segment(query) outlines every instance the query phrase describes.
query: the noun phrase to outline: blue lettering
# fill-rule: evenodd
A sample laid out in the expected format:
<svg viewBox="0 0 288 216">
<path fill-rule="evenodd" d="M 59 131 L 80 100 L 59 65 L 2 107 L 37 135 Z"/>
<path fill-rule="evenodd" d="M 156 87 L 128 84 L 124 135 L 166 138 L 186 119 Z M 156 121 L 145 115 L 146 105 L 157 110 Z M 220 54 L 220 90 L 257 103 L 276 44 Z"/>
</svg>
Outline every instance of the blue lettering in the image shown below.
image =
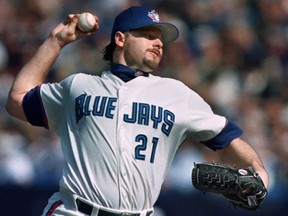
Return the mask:
<svg viewBox="0 0 288 216">
<path fill-rule="evenodd" d="M 145 160 L 145 154 L 141 153 L 145 151 L 146 151 L 147 147 L 147 140 L 148 140 L 146 136 L 142 134 L 139 134 L 135 139 L 135 141 L 140 143 L 140 144 L 136 146 L 135 151 L 135 158 L 139 160 Z"/>
<path fill-rule="evenodd" d="M 83 107 L 86 96 L 86 94 L 83 94 L 81 95 L 76 98 L 75 105 L 76 123 L 77 122 L 78 123 L 83 116 Z"/>
<path fill-rule="evenodd" d="M 89 108 L 91 97 L 92 96 L 88 96 L 86 100 L 85 101 L 84 112 L 84 116 L 89 116 L 91 112 Z"/>
<path fill-rule="evenodd" d="M 143 125 L 141 124 L 148 125 L 149 123 L 149 118 L 150 108 L 149 104 L 139 103 L 138 121 L 138 124 Z"/>
<path fill-rule="evenodd" d="M 156 111 L 157 107 L 154 105 L 152 105 L 151 108 L 151 119 L 153 122 L 153 128 L 156 129 L 158 128 L 158 124 L 162 121 L 162 118 L 163 108 L 161 107 L 158 108 L 158 113 L 156 113 Z"/>
<path fill-rule="evenodd" d="M 161 131 L 168 136 L 169 136 L 170 133 L 174 124 L 175 120 L 175 116 L 171 111 L 167 110 L 165 110 L 164 113 L 164 122 L 162 126 Z"/>
<path fill-rule="evenodd" d="M 106 105 L 107 97 L 103 97 L 101 98 L 100 96 L 96 96 L 95 99 L 93 107 L 92 115 L 97 116 L 103 116 L 104 114 L 105 107 Z M 100 101 L 101 99 L 101 103 Z"/>
<path fill-rule="evenodd" d="M 112 111 L 114 111 L 116 107 L 115 106 L 114 104 L 117 100 L 117 98 L 109 98 L 108 101 L 106 110 L 105 117 L 108 118 L 113 119 L 114 115 L 113 116 Z"/>
<path fill-rule="evenodd" d="M 123 117 L 124 122 L 130 123 L 134 123 L 136 122 L 137 112 L 137 103 L 134 102 L 132 106 L 132 114 L 130 118 L 128 114 L 124 114 L 124 119 Z"/>
<path fill-rule="evenodd" d="M 124 122 L 148 126 L 151 125 L 154 129 L 158 129 L 160 124 L 162 124 L 161 131 L 167 136 L 169 136 L 174 125 L 175 121 L 175 115 L 171 111 L 163 109 L 162 107 L 159 107 L 145 103 L 139 103 L 133 102 L 132 107 L 132 112 L 129 114 L 124 114 L 123 119 Z M 95 116 L 99 116 L 111 119 L 115 118 L 114 117 L 114 113 L 116 109 L 117 98 L 103 97 L 99 96 L 95 96 L 92 109 L 91 109 L 92 95 L 87 96 L 87 94 L 82 94 L 75 99 L 75 114 L 77 124 L 84 116 L 88 116 L 92 115 Z M 143 150 L 143 146 L 138 149 L 138 153 Z M 137 155 L 141 158 L 141 154 Z"/>
<path fill-rule="evenodd" d="M 152 127 L 157 130 L 159 126 L 162 122 L 161 131 L 168 137 L 173 127 L 175 120 L 175 114 L 168 110 L 165 110 L 161 107 L 157 107 L 157 106 L 144 103 L 139 103 L 133 102 L 132 108 L 132 112 L 129 114 L 124 114 L 123 119 L 124 122 L 131 123 L 136 123 L 140 125 L 144 125 L 148 126 L 150 123 L 150 119 L 152 122 Z"/>
<path fill-rule="evenodd" d="M 115 102 L 116 103 L 117 102 L 117 98 L 112 98 L 97 96 L 95 97 L 93 105 L 92 110 L 90 104 L 92 97 L 91 95 L 87 96 L 86 94 L 82 94 L 75 99 L 75 109 L 76 121 L 77 123 L 81 120 L 83 116 L 90 116 L 90 115 L 103 117 L 105 115 L 106 119 L 107 118 L 113 119 L 114 115 L 113 112 L 116 108 Z"/>
</svg>

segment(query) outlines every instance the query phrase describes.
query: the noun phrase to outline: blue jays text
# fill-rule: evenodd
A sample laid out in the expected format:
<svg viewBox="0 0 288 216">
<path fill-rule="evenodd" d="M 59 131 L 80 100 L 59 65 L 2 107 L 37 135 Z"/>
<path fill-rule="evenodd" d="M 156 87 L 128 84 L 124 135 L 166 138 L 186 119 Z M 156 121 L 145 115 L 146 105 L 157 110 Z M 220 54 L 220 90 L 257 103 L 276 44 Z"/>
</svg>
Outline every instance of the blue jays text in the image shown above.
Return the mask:
<svg viewBox="0 0 288 216">
<path fill-rule="evenodd" d="M 161 127 L 161 131 L 168 137 L 173 127 L 175 121 L 175 117 L 174 113 L 162 107 L 146 103 L 132 102 L 132 109 L 131 113 L 127 113 L 123 115 L 123 121 L 127 123 L 131 123 L 140 125 L 144 125 L 148 126 L 151 121 L 153 129 L 157 129 Z M 77 124 L 83 117 L 90 116 L 97 116 L 104 117 L 112 119 L 114 118 L 114 114 L 116 107 L 117 102 L 117 98 L 112 97 L 98 96 L 94 96 L 83 94 L 76 98 L 75 102 L 75 106 L 76 118 Z"/>
</svg>

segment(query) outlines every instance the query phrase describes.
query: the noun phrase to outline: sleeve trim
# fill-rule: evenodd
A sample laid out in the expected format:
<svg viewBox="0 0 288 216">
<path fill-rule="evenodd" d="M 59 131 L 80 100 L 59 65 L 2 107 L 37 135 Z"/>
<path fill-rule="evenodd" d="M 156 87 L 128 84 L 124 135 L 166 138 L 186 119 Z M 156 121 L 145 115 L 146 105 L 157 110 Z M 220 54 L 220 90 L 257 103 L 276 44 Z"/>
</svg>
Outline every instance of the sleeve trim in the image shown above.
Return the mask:
<svg viewBox="0 0 288 216">
<path fill-rule="evenodd" d="M 27 92 L 23 99 L 22 104 L 23 109 L 28 122 L 35 126 L 46 127 L 44 128 L 49 129 L 48 121 L 47 117 L 43 103 L 41 96 L 40 90 L 41 86 L 37 86 L 28 92 Z"/>
<path fill-rule="evenodd" d="M 243 133 L 242 129 L 236 124 L 233 122 L 229 120 L 227 120 L 227 122 L 225 126 L 221 132 L 213 138 L 207 141 L 204 141 L 200 142 L 202 143 L 213 150 L 222 149 L 226 147 L 230 142 L 236 138 L 240 137 Z"/>
</svg>

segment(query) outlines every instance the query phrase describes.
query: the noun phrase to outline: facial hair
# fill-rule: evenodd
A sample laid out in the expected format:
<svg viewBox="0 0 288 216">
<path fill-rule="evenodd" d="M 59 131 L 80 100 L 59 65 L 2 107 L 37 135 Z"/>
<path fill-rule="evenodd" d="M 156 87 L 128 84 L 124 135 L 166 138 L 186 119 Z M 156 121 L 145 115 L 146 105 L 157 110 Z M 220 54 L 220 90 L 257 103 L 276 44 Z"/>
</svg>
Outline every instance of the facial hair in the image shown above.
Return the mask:
<svg viewBox="0 0 288 216">
<path fill-rule="evenodd" d="M 158 68 L 159 65 L 157 61 L 150 59 L 144 58 L 143 61 L 143 65 L 145 65 L 148 70 L 153 71 Z"/>
</svg>

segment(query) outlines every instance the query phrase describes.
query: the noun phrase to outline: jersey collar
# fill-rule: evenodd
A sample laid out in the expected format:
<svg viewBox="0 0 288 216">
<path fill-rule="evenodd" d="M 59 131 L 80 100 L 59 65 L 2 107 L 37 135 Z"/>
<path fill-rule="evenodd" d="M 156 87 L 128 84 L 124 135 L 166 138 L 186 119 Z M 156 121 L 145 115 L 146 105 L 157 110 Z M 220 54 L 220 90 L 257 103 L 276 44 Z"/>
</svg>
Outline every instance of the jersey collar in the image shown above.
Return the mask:
<svg viewBox="0 0 288 216">
<path fill-rule="evenodd" d="M 149 73 L 147 72 L 139 71 L 135 71 L 127 66 L 121 64 L 113 63 L 112 62 L 110 70 L 112 74 L 113 74 L 122 80 L 122 81 L 127 82 L 139 76 L 143 76 L 148 77 L 149 75 Z"/>
</svg>

